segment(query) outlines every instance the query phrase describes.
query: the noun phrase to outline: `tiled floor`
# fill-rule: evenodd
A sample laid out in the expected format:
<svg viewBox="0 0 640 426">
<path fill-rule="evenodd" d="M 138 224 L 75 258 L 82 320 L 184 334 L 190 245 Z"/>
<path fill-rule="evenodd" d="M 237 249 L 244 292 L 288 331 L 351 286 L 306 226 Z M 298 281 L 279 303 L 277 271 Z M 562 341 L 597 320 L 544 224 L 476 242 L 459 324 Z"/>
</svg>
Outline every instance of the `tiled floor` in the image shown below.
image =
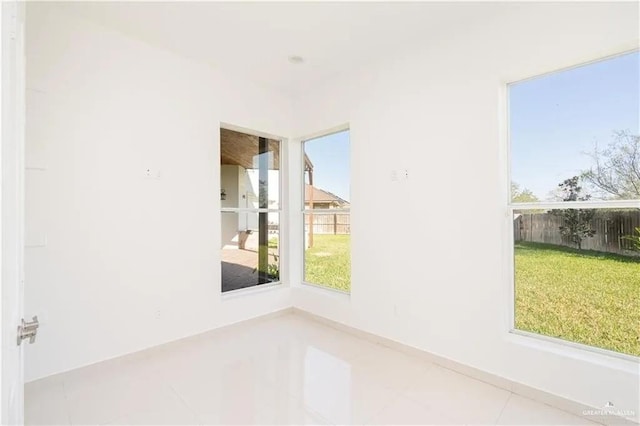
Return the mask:
<svg viewBox="0 0 640 426">
<path fill-rule="evenodd" d="M 287 314 L 259 322 L 253 322 L 174 343 L 143 353 L 81 369 L 28 384 L 26 388 L 26 424 L 172 424 L 176 425 L 199 424 L 340 424 L 390 424 L 586 424 L 583 419 L 410 356 L 357 338 L 298 315 Z"/>
</svg>

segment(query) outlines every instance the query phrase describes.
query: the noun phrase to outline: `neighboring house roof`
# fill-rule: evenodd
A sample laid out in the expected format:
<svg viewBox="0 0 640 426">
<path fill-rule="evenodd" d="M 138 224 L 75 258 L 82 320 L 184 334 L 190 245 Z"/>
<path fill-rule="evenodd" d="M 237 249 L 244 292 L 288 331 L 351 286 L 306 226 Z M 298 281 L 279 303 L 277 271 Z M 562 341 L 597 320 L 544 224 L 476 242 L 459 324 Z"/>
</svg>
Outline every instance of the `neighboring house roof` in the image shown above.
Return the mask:
<svg viewBox="0 0 640 426">
<path fill-rule="evenodd" d="M 349 202 L 329 192 L 307 184 L 305 184 L 305 203 L 312 201 L 315 203 L 333 203 L 341 205 L 348 205 Z"/>
</svg>

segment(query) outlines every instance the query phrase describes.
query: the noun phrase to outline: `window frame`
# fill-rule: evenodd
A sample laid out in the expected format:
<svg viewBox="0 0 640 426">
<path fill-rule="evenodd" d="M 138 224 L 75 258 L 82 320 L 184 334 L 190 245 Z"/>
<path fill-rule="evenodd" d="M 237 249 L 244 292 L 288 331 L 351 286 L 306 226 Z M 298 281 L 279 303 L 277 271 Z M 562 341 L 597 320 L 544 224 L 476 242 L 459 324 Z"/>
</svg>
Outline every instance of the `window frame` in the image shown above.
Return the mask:
<svg viewBox="0 0 640 426">
<path fill-rule="evenodd" d="M 287 231 L 286 210 L 284 207 L 288 201 L 288 196 L 284 190 L 285 189 L 284 182 L 286 175 L 287 160 L 286 139 L 282 137 L 241 127 L 226 123 L 220 122 L 218 128 L 219 135 L 217 155 L 218 167 L 221 167 L 220 161 L 221 157 L 220 147 L 222 142 L 220 135 L 222 129 L 229 130 L 253 136 L 265 138 L 278 141 L 279 166 L 278 193 L 279 201 L 277 209 L 267 208 L 242 208 L 224 207 L 220 206 L 218 209 L 218 216 L 221 227 L 222 225 L 222 218 L 224 213 L 233 213 L 237 214 L 244 213 L 277 213 L 279 222 L 278 227 L 278 258 L 279 276 L 277 281 L 263 284 L 258 284 L 247 287 L 234 290 L 222 291 L 222 258 L 219 263 L 221 280 L 219 289 L 222 299 L 232 299 L 239 295 L 250 293 L 256 293 L 276 288 L 282 288 L 283 280 L 288 262 L 288 256 L 282 256 L 286 251 L 287 237 Z M 218 176 L 218 187 L 217 194 L 220 194 L 222 187 L 222 180 Z M 222 234 L 220 234 L 218 245 L 222 242 Z M 220 168 L 217 175 L 220 175 Z"/>
<path fill-rule="evenodd" d="M 305 159 L 305 143 L 313 140 L 343 132 L 349 132 L 349 184 L 351 184 L 352 176 L 351 169 L 352 157 L 351 130 L 349 124 L 345 124 L 325 131 L 315 133 L 300 139 L 300 156 L 299 163 L 302 168 L 302 172 L 299 189 L 301 196 L 300 216 L 302 220 L 301 239 L 302 243 L 301 248 L 302 252 L 301 265 L 301 272 L 300 283 L 305 286 L 331 292 L 336 294 L 350 297 L 352 290 L 352 269 L 350 268 L 350 290 L 346 291 L 330 287 L 322 284 L 305 281 L 306 261 L 306 251 L 305 247 L 306 231 L 306 217 L 310 212 L 320 214 L 333 213 L 348 214 L 351 220 L 351 208 L 321 209 L 310 209 L 306 208 L 305 191 L 306 180 Z M 352 262 L 352 247 L 350 244 L 350 267 Z M 353 203 L 349 200 L 350 206 Z M 352 235 L 350 230 L 350 236 Z"/>
<path fill-rule="evenodd" d="M 598 210 L 616 208 L 633 208 L 640 209 L 640 200 L 607 200 L 536 202 L 513 203 L 511 191 L 512 173 L 512 144 L 510 132 L 511 117 L 509 100 L 512 86 L 528 81 L 617 58 L 628 54 L 640 52 L 638 47 L 613 54 L 585 61 L 572 65 L 537 74 L 521 79 L 504 82 L 500 90 L 500 97 L 499 110 L 502 121 L 499 133 L 502 148 L 500 154 L 503 166 L 501 176 L 503 182 L 502 193 L 504 218 L 503 227 L 503 256 L 507 261 L 503 271 L 503 281 L 507 286 L 506 299 L 507 303 L 506 320 L 506 330 L 510 339 L 525 344 L 541 345 L 553 351 L 567 349 L 573 351 L 577 350 L 584 354 L 603 355 L 617 360 L 631 361 L 637 363 L 640 357 L 599 347 L 523 330 L 516 328 L 515 319 L 516 302 L 515 293 L 516 280 L 515 273 L 515 258 L 513 218 L 515 211 L 521 211 L 557 209 L 594 209 Z"/>
</svg>

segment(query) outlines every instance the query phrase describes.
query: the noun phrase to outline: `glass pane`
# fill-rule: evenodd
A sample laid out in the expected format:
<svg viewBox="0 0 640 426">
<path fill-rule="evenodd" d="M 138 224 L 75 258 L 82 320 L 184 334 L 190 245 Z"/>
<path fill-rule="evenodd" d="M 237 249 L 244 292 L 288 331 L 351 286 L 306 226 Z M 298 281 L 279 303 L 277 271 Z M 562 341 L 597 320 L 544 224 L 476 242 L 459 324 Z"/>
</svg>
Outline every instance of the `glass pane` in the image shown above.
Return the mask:
<svg viewBox="0 0 640 426">
<path fill-rule="evenodd" d="M 271 140 L 221 128 L 220 147 L 221 181 L 221 208 L 264 208 L 279 209 L 280 163 L 280 143 L 276 140 Z"/>
<path fill-rule="evenodd" d="M 509 109 L 512 181 L 512 202 L 559 201 L 566 199 L 566 195 L 560 185 L 575 177 L 581 189 L 575 199 L 640 199 L 640 137 L 640 52 L 629 54 L 536 78 L 511 85 L 509 91 Z"/>
<path fill-rule="evenodd" d="M 564 209 L 560 210 L 514 211 L 515 283 L 515 328 L 632 355 L 640 356 L 640 209 Z"/>
<path fill-rule="evenodd" d="M 279 281 L 279 213 L 238 213 L 222 212 L 222 251 L 221 255 L 222 263 L 222 292 L 234 290 Z"/>
<path fill-rule="evenodd" d="M 305 209 L 349 208 L 350 192 L 350 151 L 349 130 L 309 140 L 304 142 L 304 153 Z"/>
<path fill-rule="evenodd" d="M 343 291 L 349 292 L 351 284 L 350 239 L 350 215 L 346 213 L 310 213 L 304 213 L 305 223 L 305 261 L 304 281 Z"/>
</svg>

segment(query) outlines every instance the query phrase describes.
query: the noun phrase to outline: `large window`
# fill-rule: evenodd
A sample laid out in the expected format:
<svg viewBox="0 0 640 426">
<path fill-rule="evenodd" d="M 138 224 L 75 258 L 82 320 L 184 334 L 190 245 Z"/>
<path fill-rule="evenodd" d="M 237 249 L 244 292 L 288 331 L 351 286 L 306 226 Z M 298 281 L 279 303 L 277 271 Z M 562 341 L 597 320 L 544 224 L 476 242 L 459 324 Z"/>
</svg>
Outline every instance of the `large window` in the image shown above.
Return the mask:
<svg viewBox="0 0 640 426">
<path fill-rule="evenodd" d="M 304 223 L 304 282 L 350 293 L 351 286 L 350 201 L 350 150 L 349 131 L 348 130 L 305 141 L 303 145 L 304 159 L 304 205 L 303 209 Z"/>
<path fill-rule="evenodd" d="M 222 292 L 276 282 L 280 280 L 279 226 L 280 212 L 280 141 L 273 140 L 221 128 L 220 141 L 220 194 L 222 214 L 221 226 L 222 248 Z"/>
<path fill-rule="evenodd" d="M 509 207 L 513 224 L 514 270 L 514 328 L 519 331 L 538 334 L 574 343 L 640 357 L 640 143 L 639 132 L 640 102 L 640 54 L 634 52 L 509 85 L 509 120 L 511 197 Z"/>
</svg>

